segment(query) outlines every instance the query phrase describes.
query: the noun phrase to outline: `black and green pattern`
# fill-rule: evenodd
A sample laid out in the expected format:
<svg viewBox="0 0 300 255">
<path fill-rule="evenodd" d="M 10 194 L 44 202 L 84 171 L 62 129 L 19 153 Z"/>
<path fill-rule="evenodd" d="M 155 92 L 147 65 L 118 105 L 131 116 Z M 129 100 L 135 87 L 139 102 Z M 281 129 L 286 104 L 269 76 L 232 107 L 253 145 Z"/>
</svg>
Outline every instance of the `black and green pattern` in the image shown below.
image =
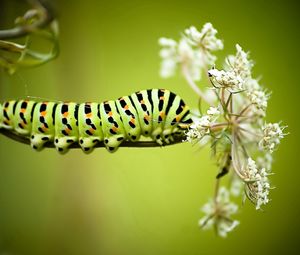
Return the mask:
<svg viewBox="0 0 300 255">
<path fill-rule="evenodd" d="M 85 152 L 91 152 L 96 144 L 103 141 L 108 151 L 112 152 L 116 151 L 121 143 L 126 140 L 134 142 L 139 140 L 141 136 L 149 137 L 161 145 L 171 143 L 176 135 L 182 135 L 192 122 L 189 109 L 181 98 L 177 95 L 165 89 L 150 89 L 137 92 L 129 96 L 122 97 L 115 101 L 106 101 L 102 103 L 85 103 L 79 104 L 71 102 L 66 103 L 44 102 L 38 102 L 23 100 L 4 102 L 0 107 L 0 128 L 8 129 L 21 135 L 30 137 L 31 145 L 35 150 L 41 150 L 46 142 L 53 142 L 57 150 L 62 153 L 67 152 L 69 146 L 74 143 L 78 143 Z"/>
</svg>

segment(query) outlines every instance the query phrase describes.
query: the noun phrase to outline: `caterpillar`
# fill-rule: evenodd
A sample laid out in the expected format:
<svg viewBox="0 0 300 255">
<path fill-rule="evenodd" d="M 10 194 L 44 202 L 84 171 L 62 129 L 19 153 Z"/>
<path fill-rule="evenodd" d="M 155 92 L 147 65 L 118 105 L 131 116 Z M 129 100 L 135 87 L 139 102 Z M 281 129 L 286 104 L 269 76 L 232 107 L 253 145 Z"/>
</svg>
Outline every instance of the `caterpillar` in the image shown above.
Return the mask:
<svg viewBox="0 0 300 255">
<path fill-rule="evenodd" d="M 46 142 L 53 142 L 58 152 L 62 154 L 67 152 L 71 144 L 78 143 L 85 153 L 90 153 L 98 142 L 104 142 L 106 149 L 110 152 L 115 152 L 123 141 L 130 141 L 134 142 L 139 140 L 141 136 L 149 137 L 160 145 L 168 144 L 172 142 L 176 136 L 183 135 L 185 130 L 189 127 L 192 121 L 188 106 L 184 102 L 178 95 L 165 89 L 149 89 L 136 92 L 128 96 L 121 97 L 114 101 L 105 101 L 101 103 L 89 102 L 79 104 L 72 102 L 51 102 L 49 101 L 39 102 L 28 100 L 15 100 L 7 101 L 0 105 L 0 129 L 3 128 L 15 132 L 19 135 L 28 137 L 32 148 L 38 151 L 42 150 Z"/>
</svg>

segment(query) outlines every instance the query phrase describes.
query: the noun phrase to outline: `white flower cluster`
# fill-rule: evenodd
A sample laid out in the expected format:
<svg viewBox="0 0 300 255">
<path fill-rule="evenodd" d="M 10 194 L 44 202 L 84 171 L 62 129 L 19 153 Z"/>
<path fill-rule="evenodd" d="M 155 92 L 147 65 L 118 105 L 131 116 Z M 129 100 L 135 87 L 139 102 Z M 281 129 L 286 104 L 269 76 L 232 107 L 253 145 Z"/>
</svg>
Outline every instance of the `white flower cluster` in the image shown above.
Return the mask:
<svg viewBox="0 0 300 255">
<path fill-rule="evenodd" d="M 247 191 L 246 189 L 247 194 L 250 199 L 251 200 L 256 203 L 256 209 L 260 209 L 262 205 L 267 204 L 269 201 L 268 197 L 270 188 L 270 186 L 269 182 L 265 168 L 263 168 L 259 170 L 257 167 L 256 163 L 252 158 L 248 158 L 248 161 L 245 169 L 244 170 L 245 180 L 247 180 Z"/>
<path fill-rule="evenodd" d="M 193 26 L 185 30 L 185 35 L 189 42 L 193 45 L 200 48 L 203 51 L 199 51 L 202 53 L 200 57 L 202 58 L 203 62 L 203 66 L 206 65 L 213 65 L 216 60 L 216 56 L 212 55 L 211 51 L 212 52 L 215 51 L 222 50 L 224 46 L 222 41 L 216 37 L 217 31 L 212 25 L 211 23 L 206 23 L 200 32 Z"/>
<path fill-rule="evenodd" d="M 255 89 L 257 90 L 249 90 L 247 91 L 247 95 L 252 104 L 254 104 L 258 109 L 263 110 L 264 113 L 266 110 L 269 97 L 269 95 L 264 92 L 264 91 L 260 89 Z"/>
<path fill-rule="evenodd" d="M 160 75 L 163 77 L 169 77 L 174 75 L 176 69 L 177 59 L 177 42 L 171 39 L 165 38 L 159 38 L 159 44 L 164 48 L 160 51 L 160 55 L 163 60 L 161 63 L 161 71 Z"/>
<path fill-rule="evenodd" d="M 260 85 L 259 80 L 252 77 L 253 62 L 249 57 L 249 53 L 244 51 L 240 45 L 236 44 L 236 53 L 227 57 L 223 70 L 214 67 L 216 58 L 212 53 L 223 48 L 223 42 L 216 37 L 217 31 L 211 24 L 207 22 L 200 32 L 193 26 L 185 30 L 179 42 L 161 37 L 160 43 L 163 47 L 160 52 L 162 60 L 161 76 L 166 77 L 174 75 L 175 71 L 179 66 L 185 79 L 189 85 L 199 97 L 199 111 L 193 115 L 200 116 L 202 102 L 206 102 L 210 107 L 202 117 L 194 117 L 193 122 L 186 133 L 186 140 L 193 144 L 205 145 L 210 143 L 212 153 L 219 169 L 216 187 L 218 196 L 202 207 L 206 215 L 199 223 L 203 228 L 210 228 L 213 224 L 219 235 L 224 236 L 239 223 L 230 219 L 230 215 L 237 211 L 237 206 L 229 202 L 229 195 L 227 190 L 223 188 L 219 189 L 219 179 L 229 172 L 232 176 L 230 187 L 231 195 L 238 196 L 243 188 L 249 200 L 255 203 L 257 210 L 269 202 L 270 185 L 268 176 L 271 172 L 272 158 L 272 153 L 285 135 L 283 126 L 277 123 L 264 124 L 270 93 Z M 194 82 L 200 79 L 202 70 L 208 70 L 207 74 L 212 86 L 204 91 Z M 250 156 L 255 155 L 255 162 Z"/>
<path fill-rule="evenodd" d="M 227 71 L 215 69 L 212 69 L 208 71 L 209 78 L 210 77 L 212 77 L 212 81 L 216 81 L 220 87 L 222 87 L 230 89 L 233 91 L 236 91 L 243 90 L 244 86 L 243 87 L 244 82 L 242 78 L 234 72 L 232 71 Z M 214 86 L 218 87 L 217 85 Z"/>
<path fill-rule="evenodd" d="M 239 221 L 231 219 L 231 215 L 237 213 L 239 207 L 235 204 L 230 202 L 229 193 L 227 189 L 223 187 L 221 187 L 215 200 L 211 200 L 202 207 L 202 210 L 205 214 L 205 216 L 199 220 L 199 226 L 205 229 L 211 229 L 214 225 L 218 235 L 223 236 L 221 237 L 226 237 L 228 232 L 232 231 L 239 223 Z"/>
<path fill-rule="evenodd" d="M 200 80 L 201 74 L 202 69 L 208 66 L 213 64 L 216 58 L 212 53 L 214 51 L 223 49 L 223 42 L 215 37 L 217 32 L 210 23 L 206 23 L 200 33 L 195 27 L 191 27 L 185 30 L 185 33 L 177 43 L 175 40 L 166 38 L 160 38 L 159 43 L 162 47 L 160 52 L 160 56 L 162 59 L 161 65 L 160 74 L 163 78 L 167 78 L 173 76 L 175 73 L 177 66 L 180 66 L 182 70 L 184 69 L 188 71 L 190 76 L 194 80 Z"/>
<path fill-rule="evenodd" d="M 231 91 L 240 91 L 245 89 L 245 84 L 251 77 L 252 61 L 250 61 L 248 57 L 248 53 L 244 52 L 241 47 L 238 43 L 236 46 L 236 55 L 232 55 L 228 56 L 227 61 L 227 65 L 225 66 L 225 70 L 212 69 L 208 71 L 209 78 L 210 76 L 213 82 L 217 82 L 219 86 L 224 88 L 231 89 Z"/>
<path fill-rule="evenodd" d="M 263 137 L 260 141 L 259 143 L 259 147 L 264 150 L 268 150 L 271 154 L 275 149 L 278 144 L 279 146 L 280 141 L 285 135 L 283 131 L 285 127 L 282 127 L 278 124 L 280 123 L 268 123 L 263 126 Z"/>
<path fill-rule="evenodd" d="M 237 75 L 238 75 L 244 80 L 251 78 L 251 70 L 253 66 L 253 64 L 251 60 L 249 60 L 249 54 L 243 51 L 242 47 L 238 44 L 236 44 L 236 54 L 237 55 L 233 56 L 232 55 L 227 58 L 228 64 L 236 74 Z"/>
<path fill-rule="evenodd" d="M 252 76 L 251 71 L 253 66 L 253 62 L 249 58 L 249 54 L 243 51 L 243 50 L 240 45 L 236 44 L 236 49 L 237 51 L 235 56 L 230 58 L 229 59 L 230 64 L 237 74 L 240 77 L 244 80 L 244 84 L 246 92 L 246 94 L 251 103 L 257 107 L 257 109 L 264 111 L 263 112 L 263 113 L 266 111 L 268 99 L 269 99 L 269 94 L 268 94 L 262 89 L 257 80 L 252 78 Z"/>
<path fill-rule="evenodd" d="M 217 107 L 210 107 L 207 111 L 207 115 L 203 115 L 203 116 L 199 118 L 194 120 L 193 124 L 191 125 L 189 129 L 186 133 L 186 141 L 193 143 L 196 140 L 201 140 L 202 138 L 210 133 L 210 128 L 213 123 L 218 117 L 220 114 L 220 112 Z"/>
</svg>

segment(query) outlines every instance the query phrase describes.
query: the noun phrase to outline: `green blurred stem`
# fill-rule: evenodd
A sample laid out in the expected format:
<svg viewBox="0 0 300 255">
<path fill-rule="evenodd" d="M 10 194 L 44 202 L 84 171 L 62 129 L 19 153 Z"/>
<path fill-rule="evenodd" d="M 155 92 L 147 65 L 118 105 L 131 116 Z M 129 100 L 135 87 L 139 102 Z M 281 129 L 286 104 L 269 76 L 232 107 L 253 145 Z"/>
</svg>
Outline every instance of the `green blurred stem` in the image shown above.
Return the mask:
<svg viewBox="0 0 300 255">
<path fill-rule="evenodd" d="M 20 135 L 12 131 L 4 129 L 0 129 L 0 134 L 1 134 L 11 139 L 24 144 L 30 145 L 30 141 L 29 137 L 23 136 Z M 129 141 L 125 141 L 118 147 L 163 147 L 154 141 L 141 141 L 133 142 Z M 175 137 L 173 142 L 169 144 L 164 144 L 163 146 L 171 145 L 181 143 L 183 142 L 184 137 Z M 55 148 L 53 142 L 49 142 L 45 144 L 46 149 L 47 148 Z M 99 143 L 95 145 L 95 148 L 101 147 L 105 147 L 104 143 L 103 142 L 99 142 Z M 72 144 L 71 144 L 69 148 L 82 148 L 76 143 Z"/>
</svg>

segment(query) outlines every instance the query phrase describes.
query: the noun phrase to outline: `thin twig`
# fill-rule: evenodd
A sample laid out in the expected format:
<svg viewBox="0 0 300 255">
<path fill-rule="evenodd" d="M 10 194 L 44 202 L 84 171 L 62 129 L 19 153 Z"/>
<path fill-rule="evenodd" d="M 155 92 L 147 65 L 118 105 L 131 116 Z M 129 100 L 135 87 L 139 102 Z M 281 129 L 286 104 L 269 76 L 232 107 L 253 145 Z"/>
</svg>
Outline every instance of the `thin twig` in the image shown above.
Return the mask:
<svg viewBox="0 0 300 255">
<path fill-rule="evenodd" d="M 33 8 L 39 11 L 40 15 L 39 14 L 39 19 L 31 24 L 22 25 L 15 27 L 11 29 L 4 30 L 0 30 L 0 39 L 4 40 L 6 39 L 10 39 L 23 37 L 37 30 L 38 29 L 43 28 L 50 24 L 54 19 L 54 16 L 48 5 L 43 1 L 39 0 L 34 0 L 28 1 L 30 0 L 27 1 L 31 4 Z"/>
<path fill-rule="evenodd" d="M 4 129 L 0 129 L 0 134 L 1 134 L 9 138 L 21 143 L 25 144 L 30 145 L 30 141 L 29 137 L 23 136 L 20 135 L 15 132 L 8 130 Z M 135 142 L 127 141 L 122 142 L 119 147 L 163 147 L 154 141 L 139 141 Z M 183 142 L 184 137 L 175 137 L 173 142 L 169 144 L 164 144 L 163 146 L 178 144 Z M 53 142 L 49 142 L 45 143 L 44 147 L 49 148 L 55 148 Z M 77 148 L 81 148 L 78 143 L 73 143 L 68 147 L 73 149 Z M 104 142 L 100 142 L 93 147 L 96 148 L 105 147 Z"/>
</svg>

